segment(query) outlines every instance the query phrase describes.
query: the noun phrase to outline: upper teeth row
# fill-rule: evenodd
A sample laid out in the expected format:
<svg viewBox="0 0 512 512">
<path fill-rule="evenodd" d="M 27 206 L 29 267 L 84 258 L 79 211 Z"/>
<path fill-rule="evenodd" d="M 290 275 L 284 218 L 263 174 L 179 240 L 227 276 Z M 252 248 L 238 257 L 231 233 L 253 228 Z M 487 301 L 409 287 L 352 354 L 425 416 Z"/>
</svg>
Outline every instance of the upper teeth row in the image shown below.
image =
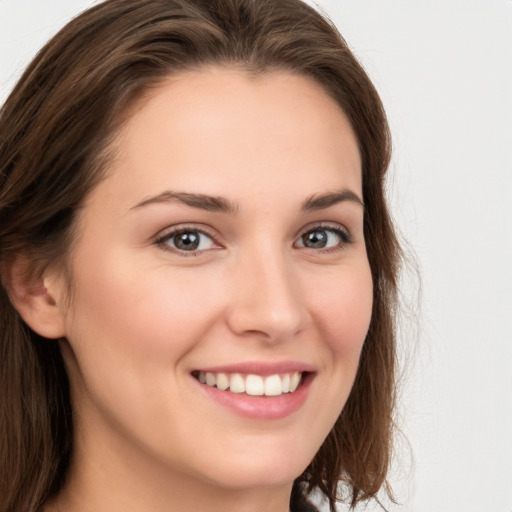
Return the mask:
<svg viewBox="0 0 512 512">
<path fill-rule="evenodd" d="M 244 375 L 237 373 L 230 374 L 222 373 L 214 373 L 199 371 L 198 378 L 200 382 L 209 386 L 216 387 L 221 390 L 228 390 L 235 393 L 245 393 L 249 395 L 259 396 L 263 395 L 270 396 L 278 396 L 282 394 L 292 392 L 296 390 L 300 382 L 302 376 L 301 372 L 296 372 L 270 375 L 265 377 L 259 375 L 251 374 Z"/>
</svg>

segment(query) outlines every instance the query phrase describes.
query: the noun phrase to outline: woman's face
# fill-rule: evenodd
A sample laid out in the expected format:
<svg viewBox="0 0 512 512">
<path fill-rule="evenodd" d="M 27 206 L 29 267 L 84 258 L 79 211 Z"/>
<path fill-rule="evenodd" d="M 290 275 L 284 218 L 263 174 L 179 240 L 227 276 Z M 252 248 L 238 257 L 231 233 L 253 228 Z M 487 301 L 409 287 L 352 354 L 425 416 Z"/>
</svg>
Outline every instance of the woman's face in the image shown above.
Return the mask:
<svg viewBox="0 0 512 512">
<path fill-rule="evenodd" d="M 116 145 L 117 155 L 108 175 L 89 196 L 79 216 L 77 237 L 70 255 L 73 295 L 68 307 L 61 301 L 68 343 L 62 346 L 70 374 L 77 434 L 76 457 L 110 476 L 135 464 L 137 471 L 158 471 L 227 488 L 287 485 L 309 464 L 343 408 L 353 383 L 372 310 L 372 283 L 363 234 L 361 163 L 354 132 L 336 103 L 311 79 L 283 72 L 272 72 L 255 78 L 239 71 L 211 68 L 172 77 L 141 103 L 120 132 Z"/>
</svg>

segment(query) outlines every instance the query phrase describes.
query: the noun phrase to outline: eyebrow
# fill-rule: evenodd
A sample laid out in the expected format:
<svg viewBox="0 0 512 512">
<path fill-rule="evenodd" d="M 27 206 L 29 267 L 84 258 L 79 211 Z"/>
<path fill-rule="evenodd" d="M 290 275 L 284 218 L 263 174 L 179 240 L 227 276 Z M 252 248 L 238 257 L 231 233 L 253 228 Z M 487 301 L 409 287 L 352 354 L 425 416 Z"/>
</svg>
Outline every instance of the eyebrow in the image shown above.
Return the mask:
<svg viewBox="0 0 512 512">
<path fill-rule="evenodd" d="M 302 204 L 301 209 L 303 211 L 313 211 L 325 209 L 341 202 L 349 201 L 358 204 L 364 208 L 365 206 L 361 198 L 354 192 L 348 189 L 342 189 L 342 190 L 319 195 L 314 195 L 310 197 Z"/>
<path fill-rule="evenodd" d="M 238 210 L 238 205 L 225 198 L 218 196 L 213 196 L 202 194 L 171 191 L 166 191 L 155 196 L 147 198 L 135 205 L 131 210 L 137 209 L 148 205 L 155 204 L 173 202 L 179 202 L 191 207 L 201 209 L 212 212 L 235 214 Z M 342 190 L 324 194 L 311 196 L 302 203 L 300 210 L 305 212 L 326 209 L 341 202 L 349 201 L 361 205 L 364 209 L 364 203 L 357 194 L 347 188 Z"/>
<path fill-rule="evenodd" d="M 237 212 L 237 205 L 224 198 L 216 196 L 212 196 L 203 194 L 167 191 L 166 191 L 158 195 L 149 198 L 148 197 L 130 209 L 132 210 L 152 204 L 175 202 L 179 202 L 191 207 L 213 212 L 233 214 Z"/>
</svg>

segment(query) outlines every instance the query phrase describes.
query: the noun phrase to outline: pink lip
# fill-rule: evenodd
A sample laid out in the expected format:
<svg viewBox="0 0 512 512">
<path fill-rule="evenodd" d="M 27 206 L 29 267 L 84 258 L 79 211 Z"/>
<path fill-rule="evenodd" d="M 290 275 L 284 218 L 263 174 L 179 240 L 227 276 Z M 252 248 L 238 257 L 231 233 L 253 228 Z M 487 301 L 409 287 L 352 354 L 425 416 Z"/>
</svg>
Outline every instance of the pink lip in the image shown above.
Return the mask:
<svg viewBox="0 0 512 512">
<path fill-rule="evenodd" d="M 222 391 L 217 388 L 202 384 L 197 379 L 195 382 L 208 397 L 237 414 L 244 417 L 260 420 L 277 420 L 286 417 L 299 409 L 304 403 L 308 395 L 311 383 L 315 377 L 315 373 L 306 373 L 303 377 L 301 383 L 296 391 L 273 397 L 261 396 L 251 396 L 244 393 L 233 393 L 229 391 Z M 239 369 L 237 373 L 256 373 L 263 375 L 253 369 L 246 372 Z M 285 373 L 288 371 L 278 371 L 274 368 L 269 374 L 281 373 Z M 226 370 L 214 370 L 214 372 L 219 371 L 224 371 L 228 373 L 236 373 Z M 238 364 L 236 368 L 241 368 Z"/>
<path fill-rule="evenodd" d="M 230 373 L 251 374 L 255 374 L 263 376 L 296 372 L 306 372 L 311 373 L 315 371 L 315 369 L 312 365 L 305 363 L 291 361 L 271 362 L 252 362 L 251 361 L 212 367 L 198 368 L 194 370 L 213 373 Z"/>
</svg>

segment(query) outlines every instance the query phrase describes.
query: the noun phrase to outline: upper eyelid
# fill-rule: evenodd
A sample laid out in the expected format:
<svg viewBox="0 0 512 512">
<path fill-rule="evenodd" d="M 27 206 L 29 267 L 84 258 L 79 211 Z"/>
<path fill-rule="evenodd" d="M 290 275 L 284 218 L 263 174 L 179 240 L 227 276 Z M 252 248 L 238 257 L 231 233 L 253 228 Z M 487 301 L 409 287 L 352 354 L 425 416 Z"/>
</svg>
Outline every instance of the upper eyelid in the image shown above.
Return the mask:
<svg viewBox="0 0 512 512">
<path fill-rule="evenodd" d="M 313 232 L 317 230 L 321 230 L 334 232 L 340 240 L 339 247 L 342 247 L 351 244 L 354 240 L 352 235 L 350 231 L 340 225 L 334 226 L 327 226 L 317 226 L 306 230 L 302 232 L 302 235 L 298 237 L 294 243 L 294 245 L 301 241 L 302 237 L 308 233 Z M 320 249 L 315 249 L 315 251 L 322 251 L 322 250 L 330 252 L 333 248 L 322 248 Z M 304 246 L 300 246 L 301 248 Z"/>
<path fill-rule="evenodd" d="M 346 233 L 350 237 L 352 237 L 352 233 L 350 229 L 345 226 L 345 225 L 338 222 L 330 221 L 322 221 L 316 222 L 310 224 L 303 227 L 296 233 L 295 237 L 299 238 L 305 234 L 316 229 L 324 229 L 329 230 L 327 229 L 342 231 Z"/>
<path fill-rule="evenodd" d="M 211 228 L 205 227 L 204 225 L 186 224 L 179 224 L 181 225 L 171 226 L 163 229 L 158 232 L 153 238 L 157 242 L 164 239 L 169 237 L 174 234 L 182 232 L 192 231 L 196 231 L 201 233 L 211 238 L 217 243 L 217 236 L 212 232 Z"/>
</svg>

